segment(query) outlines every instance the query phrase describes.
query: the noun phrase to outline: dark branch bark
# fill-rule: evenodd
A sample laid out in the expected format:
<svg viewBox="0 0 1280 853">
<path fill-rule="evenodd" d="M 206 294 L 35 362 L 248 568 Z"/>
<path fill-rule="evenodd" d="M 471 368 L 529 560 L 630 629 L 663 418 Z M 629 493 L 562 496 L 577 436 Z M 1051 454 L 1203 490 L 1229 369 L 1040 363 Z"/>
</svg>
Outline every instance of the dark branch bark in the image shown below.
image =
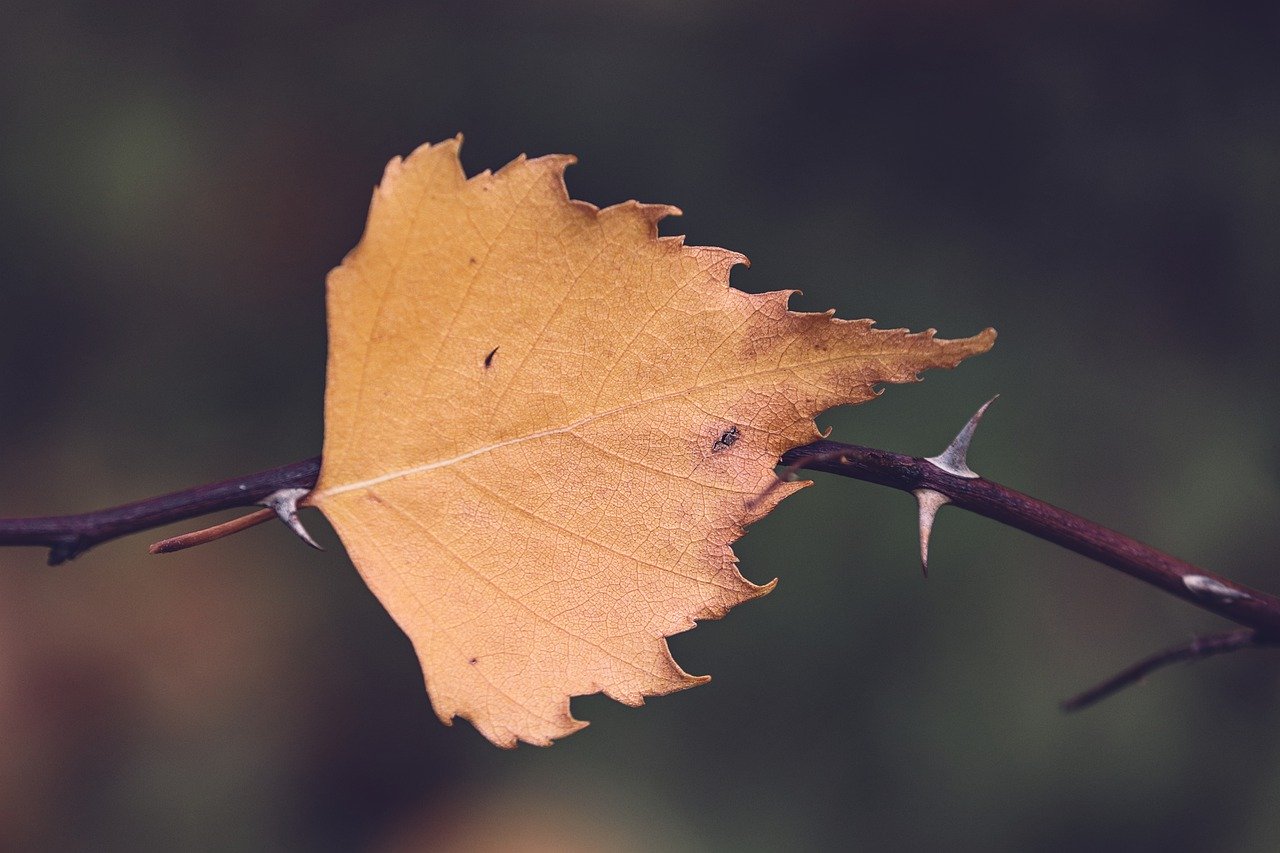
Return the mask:
<svg viewBox="0 0 1280 853">
<path fill-rule="evenodd" d="M 103 510 L 73 515 L 32 518 L 0 519 L 0 546 L 39 546 L 49 548 L 49 565 L 58 565 L 101 543 L 127 535 L 231 508 L 253 505 L 282 488 L 312 488 L 319 473 L 320 457 L 314 457 L 303 461 L 216 483 L 196 487 Z"/>
<path fill-rule="evenodd" d="M 1065 708 L 1082 708 L 1128 685 L 1163 665 L 1252 647 L 1280 645 L 1280 599 L 1199 568 L 1093 522 L 983 478 L 969 478 L 948 473 L 929 460 L 853 445 L 821 441 L 789 451 L 779 464 L 845 476 L 910 492 L 928 488 L 948 497 L 950 503 L 1073 550 L 1243 626 L 1244 630 L 1201 638 L 1186 646 L 1170 649 L 1137 664 L 1095 688 L 1067 702 Z M 257 504 L 280 489 L 312 489 L 319 474 L 319 456 L 297 463 L 96 512 L 53 517 L 0 520 L 0 546 L 31 545 L 50 548 L 49 563 L 55 566 L 104 541 L 226 509 Z"/>
<path fill-rule="evenodd" d="M 927 460 L 858 446 L 822 441 L 793 450 L 783 456 L 781 463 L 850 477 L 911 492 L 923 487 L 946 494 L 952 504 L 1055 543 L 1114 568 L 1238 624 L 1256 630 L 1264 640 L 1280 638 L 1280 600 L 1173 557 L 1150 546 L 1081 517 L 986 479 L 971 479 L 946 473 Z"/>
</svg>

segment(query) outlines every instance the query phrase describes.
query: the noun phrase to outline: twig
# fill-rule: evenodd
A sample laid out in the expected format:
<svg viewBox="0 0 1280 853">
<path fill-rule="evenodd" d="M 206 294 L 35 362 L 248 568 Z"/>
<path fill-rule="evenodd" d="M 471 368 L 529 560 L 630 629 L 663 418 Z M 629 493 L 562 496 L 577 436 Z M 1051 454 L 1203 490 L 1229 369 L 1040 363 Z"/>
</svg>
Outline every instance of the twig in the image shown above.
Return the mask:
<svg viewBox="0 0 1280 853">
<path fill-rule="evenodd" d="M 1177 663 L 1201 659 L 1246 648 L 1266 645 L 1259 641 L 1256 632 L 1250 629 L 1242 629 L 1226 633 L 1197 637 L 1187 644 L 1170 648 L 1155 654 L 1133 665 L 1094 687 L 1063 702 L 1061 706 L 1064 711 L 1072 712 L 1081 710 L 1141 680 L 1156 670 Z"/>
<path fill-rule="evenodd" d="M 1195 566 L 1093 522 L 986 479 L 961 477 L 942 470 L 929 460 L 855 445 L 822 440 L 790 451 L 780 463 L 866 481 L 912 493 L 925 488 L 945 495 L 950 503 L 1056 543 L 1112 567 L 1236 623 L 1255 630 L 1266 639 L 1280 639 L 1280 599 Z M 49 563 L 56 566 L 93 546 L 120 537 L 226 509 L 254 505 L 281 489 L 311 489 L 319 473 L 319 456 L 296 463 L 95 512 L 53 517 L 0 519 L 0 546 L 41 546 L 50 548 Z"/>
<path fill-rule="evenodd" d="M 265 508 L 220 524 L 161 540 L 152 544 L 148 549 L 151 554 L 171 553 L 215 541 L 269 521 L 277 517 L 276 510 L 269 508 Z"/>
<path fill-rule="evenodd" d="M 248 475 L 94 512 L 52 517 L 0 519 L 0 546 L 39 546 L 49 548 L 48 564 L 58 565 L 82 553 L 91 547 L 116 538 L 222 510 L 257 504 L 282 489 L 313 487 L 319 472 L 320 458 L 314 457 L 303 461 Z"/>
<path fill-rule="evenodd" d="M 1102 526 L 982 478 L 968 466 L 967 455 L 976 427 L 994 398 L 980 408 L 941 455 L 923 459 L 831 442 L 819 442 L 784 455 L 781 462 L 788 465 L 784 477 L 800 467 L 850 476 L 911 492 L 918 500 L 921 565 L 927 574 L 929 541 L 936 513 L 949 502 L 1054 542 L 1117 569 L 1244 626 L 1245 630 L 1199 638 L 1190 644 L 1161 652 L 1132 666 L 1107 681 L 1063 704 L 1064 711 L 1080 710 L 1143 678 L 1146 674 L 1171 663 L 1265 645 L 1280 645 L 1280 599 L 1212 574 Z"/>
<path fill-rule="evenodd" d="M 1120 571 L 1242 626 L 1245 630 L 1202 638 L 1139 663 L 1103 684 L 1069 701 L 1064 707 L 1081 709 L 1169 663 L 1224 653 L 1247 647 L 1280 645 L 1280 599 L 1200 568 L 1086 519 L 983 478 L 969 469 L 964 457 L 981 409 L 943 454 L 928 459 L 854 445 L 821 440 L 788 452 L 779 461 L 790 470 L 802 468 L 858 479 L 912 493 L 919 499 L 922 561 L 927 561 L 928 538 L 938 507 L 950 503 L 1060 545 Z M 0 519 L 0 546 L 36 545 L 50 548 L 49 563 L 54 566 L 108 540 L 224 509 L 266 503 L 297 532 L 296 501 L 315 485 L 320 466 L 319 456 L 289 465 L 100 511 L 74 515 L 36 518 Z M 263 511 L 211 529 L 224 535 L 267 517 Z M 208 530 L 177 538 L 179 542 L 194 544 L 213 539 Z"/>
<path fill-rule="evenodd" d="M 1116 569 L 1240 625 L 1254 629 L 1264 638 L 1280 638 L 1280 599 L 1245 586 L 1181 560 L 1113 530 L 989 480 L 948 473 L 929 460 L 859 446 L 821 440 L 786 453 L 781 460 L 783 465 L 799 464 L 802 468 L 836 474 L 911 492 L 926 489 L 943 494 L 954 505 L 1060 545 Z"/>
</svg>

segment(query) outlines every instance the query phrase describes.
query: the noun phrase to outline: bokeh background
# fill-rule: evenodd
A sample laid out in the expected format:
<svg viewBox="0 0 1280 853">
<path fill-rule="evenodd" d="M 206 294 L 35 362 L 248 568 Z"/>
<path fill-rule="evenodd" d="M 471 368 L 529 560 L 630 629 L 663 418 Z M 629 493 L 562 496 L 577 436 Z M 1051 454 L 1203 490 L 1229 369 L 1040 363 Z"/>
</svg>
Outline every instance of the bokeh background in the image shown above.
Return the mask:
<svg viewBox="0 0 1280 853">
<path fill-rule="evenodd" d="M 1262 588 L 1280 589 L 1280 398 L 1274 325 L 1280 302 L 1280 22 L 1274 4 L 1049 2 L 754 4 L 708 0 L 151 4 L 5 0 L 0 46 L 0 515 L 86 510 L 310 456 L 320 448 L 324 353 L 323 276 L 359 238 L 370 189 L 390 156 L 463 131 L 468 170 L 498 167 L 520 153 L 576 152 L 570 192 L 600 205 L 634 197 L 684 208 L 664 229 L 752 256 L 733 280 L 745 290 L 803 288 L 798 307 L 961 336 L 993 324 L 1002 334 L 993 353 L 822 420 L 841 439 L 917 454 L 936 453 L 979 403 L 999 391 L 971 458 L 978 471 Z M 550 749 L 494 750 L 465 723 L 443 728 L 432 715 L 410 647 L 364 587 L 320 516 L 307 519 L 330 548 L 315 554 L 274 524 L 178 556 L 148 558 L 146 535 L 106 545 L 54 570 L 36 549 L 0 550 L 0 849 L 344 850 L 1280 850 L 1280 659 L 1256 652 L 1166 672 L 1089 712 L 1065 717 L 1056 702 L 1145 654 L 1221 622 L 1048 544 L 953 509 L 941 513 L 927 582 L 915 562 L 914 506 L 904 494 L 828 476 L 761 523 L 737 546 L 748 578 L 782 578 L 776 593 L 671 642 L 685 668 L 716 680 L 633 711 L 596 696 L 574 701 L 592 727 Z"/>
</svg>

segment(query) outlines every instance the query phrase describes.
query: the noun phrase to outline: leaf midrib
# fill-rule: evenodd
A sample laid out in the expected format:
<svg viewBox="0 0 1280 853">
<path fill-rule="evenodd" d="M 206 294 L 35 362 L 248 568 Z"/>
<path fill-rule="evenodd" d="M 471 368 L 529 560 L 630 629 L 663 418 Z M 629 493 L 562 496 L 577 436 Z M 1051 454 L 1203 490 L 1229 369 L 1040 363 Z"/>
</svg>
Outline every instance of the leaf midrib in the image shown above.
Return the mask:
<svg viewBox="0 0 1280 853">
<path fill-rule="evenodd" d="M 477 448 L 449 458 L 393 471 L 373 478 L 331 487 L 316 492 L 317 497 L 330 497 L 370 488 L 394 480 L 423 473 L 461 463 L 469 459 L 513 445 L 572 432 L 577 429 L 639 407 L 690 394 L 732 382 L 746 380 L 770 374 L 851 360 L 862 360 L 891 355 L 901 355 L 900 350 L 867 352 L 815 361 L 789 367 L 776 366 L 767 370 L 732 376 L 713 382 L 677 390 L 658 396 L 630 402 L 605 412 L 594 413 L 570 424 L 507 439 Z"/>
</svg>

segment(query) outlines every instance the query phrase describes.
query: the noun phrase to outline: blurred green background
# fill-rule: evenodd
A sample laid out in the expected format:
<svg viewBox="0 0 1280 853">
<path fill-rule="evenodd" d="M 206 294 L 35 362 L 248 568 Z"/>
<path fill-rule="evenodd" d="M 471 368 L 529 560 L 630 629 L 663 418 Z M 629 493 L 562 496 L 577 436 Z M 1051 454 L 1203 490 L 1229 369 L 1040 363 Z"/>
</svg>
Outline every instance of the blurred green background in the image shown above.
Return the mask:
<svg viewBox="0 0 1280 853">
<path fill-rule="evenodd" d="M 993 324 L 1002 334 L 993 353 L 823 420 L 837 438 L 920 455 L 937 452 L 980 402 L 999 391 L 970 459 L 978 471 L 1252 584 L 1280 589 L 1280 464 L 1274 318 L 1280 305 L 1280 20 L 1274 4 L 905 2 L 749 4 L 713 0 L 513 3 L 83 3 L 5 0 L 0 49 L 0 515 L 85 510 L 294 460 L 320 449 L 324 357 L 323 276 L 359 238 L 370 190 L 390 156 L 463 131 L 468 170 L 498 167 L 520 153 L 575 152 L 570 192 L 600 205 L 636 197 L 685 209 L 664 230 L 751 255 L 733 281 L 746 290 L 801 287 L 797 307 L 963 336 Z M 913 504 L 904 494 L 827 476 L 758 525 L 737 547 L 748 578 L 782 578 L 776 593 L 672 641 L 678 660 L 713 683 L 630 710 L 595 696 L 574 705 L 594 726 L 550 749 L 494 750 L 465 723 L 446 729 L 433 718 L 409 645 L 365 589 L 321 518 L 309 519 L 331 550 L 311 553 L 275 524 L 179 556 L 148 558 L 146 535 L 110 544 L 54 570 L 37 549 L 0 550 L 0 849 L 599 850 L 1280 850 L 1277 661 L 1260 652 L 1174 670 L 1076 717 L 1060 714 L 1056 702 L 1147 653 L 1223 623 L 1064 551 L 954 509 L 941 513 L 927 583 L 915 563 Z"/>
</svg>

